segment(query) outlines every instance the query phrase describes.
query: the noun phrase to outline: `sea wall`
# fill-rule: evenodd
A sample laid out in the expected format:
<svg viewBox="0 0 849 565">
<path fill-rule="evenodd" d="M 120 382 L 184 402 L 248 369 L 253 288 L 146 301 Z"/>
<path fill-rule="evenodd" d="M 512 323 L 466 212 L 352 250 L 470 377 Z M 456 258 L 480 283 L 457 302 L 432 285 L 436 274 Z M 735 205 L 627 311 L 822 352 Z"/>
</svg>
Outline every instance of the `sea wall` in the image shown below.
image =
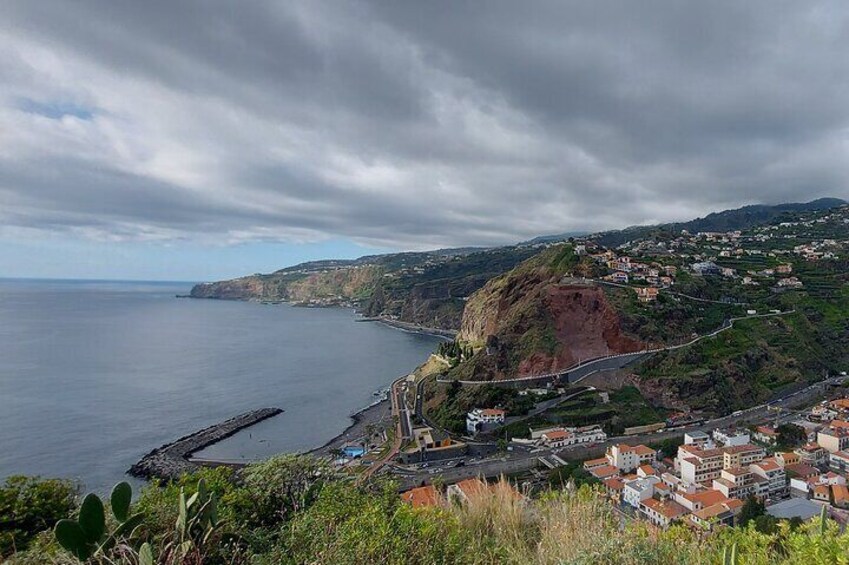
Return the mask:
<svg viewBox="0 0 849 565">
<path fill-rule="evenodd" d="M 152 450 L 128 470 L 128 474 L 135 477 L 147 479 L 155 478 L 170 479 L 178 479 L 182 474 L 190 473 L 198 469 L 199 465 L 187 459 L 194 453 L 235 434 L 239 431 L 283 412 L 281 408 L 263 408 L 242 414 L 217 424 L 213 425 Z"/>
</svg>

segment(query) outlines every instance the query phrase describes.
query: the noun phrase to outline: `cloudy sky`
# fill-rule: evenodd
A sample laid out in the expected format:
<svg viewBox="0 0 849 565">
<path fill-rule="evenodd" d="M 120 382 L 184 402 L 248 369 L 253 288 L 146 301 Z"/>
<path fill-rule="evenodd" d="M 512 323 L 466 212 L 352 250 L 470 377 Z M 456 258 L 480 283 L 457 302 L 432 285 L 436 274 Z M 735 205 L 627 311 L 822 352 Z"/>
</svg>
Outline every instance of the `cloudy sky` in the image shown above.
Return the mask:
<svg viewBox="0 0 849 565">
<path fill-rule="evenodd" d="M 0 16 L 0 276 L 128 277 L 201 280 L 269 270 L 308 258 L 357 255 L 384 250 L 509 243 L 542 234 L 688 219 L 726 207 L 849 195 L 849 3 L 780 1 L 463 2 L 187 1 L 122 1 L 4 0 Z"/>
</svg>

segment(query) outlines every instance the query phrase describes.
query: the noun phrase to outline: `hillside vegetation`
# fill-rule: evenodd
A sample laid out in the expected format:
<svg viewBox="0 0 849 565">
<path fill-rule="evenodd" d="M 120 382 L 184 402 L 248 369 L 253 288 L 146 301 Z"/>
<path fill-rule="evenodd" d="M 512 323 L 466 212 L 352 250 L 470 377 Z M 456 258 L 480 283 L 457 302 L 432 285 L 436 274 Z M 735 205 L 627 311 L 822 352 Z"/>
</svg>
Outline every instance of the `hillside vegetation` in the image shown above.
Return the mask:
<svg viewBox="0 0 849 565">
<path fill-rule="evenodd" d="M 458 329 L 467 297 L 480 288 L 490 279 L 509 270 L 538 251 L 532 247 L 507 247 L 486 250 L 464 249 L 417 253 L 404 253 L 366 257 L 353 261 L 326 261 L 306 263 L 268 274 L 258 274 L 231 280 L 196 285 L 191 292 L 191 297 L 236 300 L 252 300 L 324 306 L 342 305 L 358 307 L 366 316 L 376 317 L 380 316 L 439 329 Z"/>
<path fill-rule="evenodd" d="M 402 502 L 390 484 L 359 486 L 337 480 L 309 460 L 285 456 L 248 467 L 239 481 L 227 470 L 206 471 L 171 485 L 146 487 L 128 512 L 139 517 L 138 527 L 117 537 L 114 543 L 95 552 L 86 562 L 92 564 L 238 565 L 307 564 L 463 564 L 474 565 L 501 564 L 721 564 L 733 548 L 737 564 L 835 564 L 849 561 L 849 533 L 840 533 L 837 524 L 818 519 L 804 526 L 783 521 L 765 533 L 756 530 L 754 521 L 748 528 L 726 528 L 709 535 L 678 524 L 663 532 L 641 521 L 623 520 L 601 493 L 585 485 L 578 490 L 556 489 L 521 499 L 503 482 L 472 497 L 465 505 L 443 501 L 440 505 L 416 509 Z M 58 544 L 51 529 L 56 518 L 32 526 L 25 544 L 5 546 L 9 565 L 71 565 L 81 563 Z M 193 501 L 202 477 L 202 499 L 215 499 L 218 505 L 214 522 L 195 513 Z M 19 512 L 30 500 L 15 500 Z M 0 533 L 7 535 L 8 522 L 1 523 Z M 108 532 L 116 527 L 107 523 Z"/>
</svg>

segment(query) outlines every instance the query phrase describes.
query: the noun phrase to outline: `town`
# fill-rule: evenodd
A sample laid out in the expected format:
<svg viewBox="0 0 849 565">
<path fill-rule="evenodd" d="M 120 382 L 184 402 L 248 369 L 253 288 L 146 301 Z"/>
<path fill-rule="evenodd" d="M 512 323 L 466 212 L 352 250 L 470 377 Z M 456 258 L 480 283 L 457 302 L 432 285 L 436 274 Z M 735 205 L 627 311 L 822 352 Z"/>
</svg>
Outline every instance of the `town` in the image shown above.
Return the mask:
<svg viewBox="0 0 849 565">
<path fill-rule="evenodd" d="M 747 505 L 773 520 L 812 518 L 826 508 L 829 516 L 845 524 L 849 518 L 849 403 L 844 372 L 809 376 L 807 382 L 781 388 L 766 401 L 742 406 L 726 414 L 684 409 L 651 409 L 634 387 L 618 389 L 603 386 L 610 375 L 625 374 L 657 352 L 686 348 L 731 328 L 736 321 L 793 315 L 796 302 L 788 293 L 795 291 L 817 298 L 830 297 L 840 286 L 821 274 L 846 257 L 849 206 L 745 230 L 687 233 L 641 238 L 605 247 L 595 239 L 574 238 L 568 244 L 580 263 L 561 283 L 633 292 L 634 308 L 654 309 L 659 301 L 696 307 L 703 318 L 717 321 L 650 349 L 580 360 L 578 365 L 553 372 L 518 376 L 493 383 L 444 380 L 443 373 L 474 355 L 473 346 L 451 342 L 440 348 L 422 368 L 393 382 L 381 426 L 372 427 L 367 438 L 349 442 L 334 452 L 334 463 L 356 475 L 387 474 L 397 481 L 402 498 L 415 506 L 467 500 L 474 493 L 495 487 L 486 481 L 507 476 L 517 497 L 553 486 L 571 488 L 587 483 L 597 485 L 624 518 L 644 520 L 662 529 L 676 522 L 703 529 L 736 524 Z M 448 387 L 449 397 L 464 388 L 490 391 L 482 397 L 497 398 L 495 403 L 478 405 L 449 421 L 428 412 L 425 403 L 434 386 Z M 592 420 L 594 414 L 614 414 L 613 420 Z M 694 284 L 701 290 L 697 297 L 687 292 Z"/>
</svg>

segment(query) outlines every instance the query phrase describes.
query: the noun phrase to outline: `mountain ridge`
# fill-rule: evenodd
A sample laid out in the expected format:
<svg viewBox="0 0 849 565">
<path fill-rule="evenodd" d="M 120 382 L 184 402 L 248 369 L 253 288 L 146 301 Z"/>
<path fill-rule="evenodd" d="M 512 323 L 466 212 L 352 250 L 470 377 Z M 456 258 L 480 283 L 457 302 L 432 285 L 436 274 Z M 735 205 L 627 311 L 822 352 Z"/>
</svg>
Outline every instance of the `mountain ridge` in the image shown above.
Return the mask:
<svg viewBox="0 0 849 565">
<path fill-rule="evenodd" d="M 804 203 L 788 203 L 776 205 L 753 205 L 715 213 L 686 222 L 632 227 L 582 236 L 570 233 L 557 236 L 542 236 L 515 245 L 487 248 L 465 247 L 418 252 L 404 252 L 363 256 L 356 259 L 344 260 L 331 259 L 307 262 L 282 268 L 268 274 L 256 274 L 227 280 L 194 285 L 189 296 L 196 298 L 285 302 L 316 306 L 344 305 L 356 308 L 370 316 L 387 318 L 439 329 L 458 330 L 467 299 L 493 278 L 502 275 L 547 247 L 556 243 L 561 236 L 573 237 L 611 247 L 655 233 L 673 234 L 682 230 L 711 231 L 721 224 L 730 229 L 742 229 L 759 222 L 774 220 L 783 214 L 807 210 L 818 210 L 846 204 L 842 199 L 826 198 Z"/>
</svg>

